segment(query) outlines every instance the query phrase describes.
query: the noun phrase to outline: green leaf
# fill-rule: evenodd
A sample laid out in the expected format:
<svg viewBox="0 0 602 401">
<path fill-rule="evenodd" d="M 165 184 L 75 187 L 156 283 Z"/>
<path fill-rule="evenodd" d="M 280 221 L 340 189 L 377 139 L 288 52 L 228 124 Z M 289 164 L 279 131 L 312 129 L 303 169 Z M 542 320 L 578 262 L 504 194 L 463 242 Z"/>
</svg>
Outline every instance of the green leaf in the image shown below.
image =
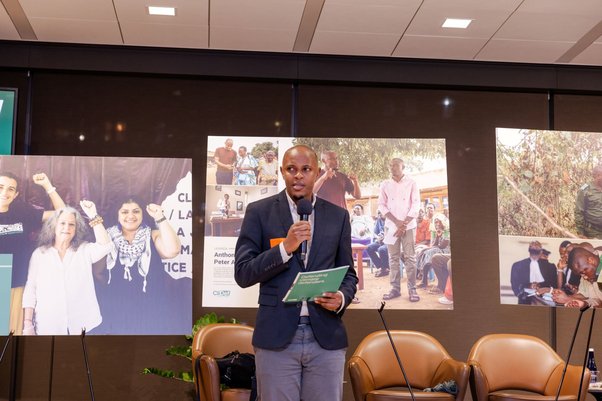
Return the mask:
<svg viewBox="0 0 602 401">
<path fill-rule="evenodd" d="M 165 351 L 167 355 L 179 356 L 182 357 L 186 358 L 190 360 L 192 359 L 192 349 L 190 345 L 188 346 L 172 346 L 167 349 Z"/>
<path fill-rule="evenodd" d="M 186 382 L 193 382 L 193 376 L 191 371 L 176 372 L 169 370 L 165 370 L 152 367 L 150 368 L 144 368 L 141 374 L 153 374 L 162 377 L 172 379 L 180 380 Z"/>
</svg>

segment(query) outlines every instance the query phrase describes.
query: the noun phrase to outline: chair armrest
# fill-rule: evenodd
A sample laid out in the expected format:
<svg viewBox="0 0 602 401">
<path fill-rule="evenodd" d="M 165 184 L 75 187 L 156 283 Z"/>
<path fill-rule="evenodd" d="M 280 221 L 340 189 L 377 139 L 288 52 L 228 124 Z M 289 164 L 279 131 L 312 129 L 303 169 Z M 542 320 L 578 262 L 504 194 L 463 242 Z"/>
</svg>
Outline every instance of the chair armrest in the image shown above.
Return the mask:
<svg viewBox="0 0 602 401">
<path fill-rule="evenodd" d="M 464 399 L 469 377 L 469 368 L 467 364 L 450 358 L 451 359 L 444 359 L 437 369 L 433 377 L 433 383 L 431 383 L 431 387 L 448 380 L 453 379 L 456 383 L 458 392 L 455 398 L 459 401 Z"/>
<path fill-rule="evenodd" d="M 214 358 L 208 355 L 200 355 L 198 359 L 200 363 L 200 372 L 196 371 L 194 360 L 193 358 L 193 375 L 195 384 L 198 388 L 200 393 L 199 396 L 201 401 L 221 401 L 220 378 L 219 369 L 217 363 Z M 200 379 L 198 383 L 196 379 Z"/>
<path fill-rule="evenodd" d="M 577 400 L 582 401 L 586 398 L 591 372 L 586 368 L 582 382 L 581 379 L 582 366 L 576 365 L 568 365 L 561 390 L 560 395 L 576 395 L 579 389 L 580 383 L 581 381 L 581 393 Z M 564 363 L 558 366 L 554 371 L 551 376 L 546 387 L 545 392 L 546 395 L 556 395 L 564 367 Z"/>
<path fill-rule="evenodd" d="M 354 395 L 355 401 L 365 401 L 367 393 L 375 389 L 374 379 L 370 370 L 365 362 L 362 358 L 353 355 L 348 362 L 348 368 L 353 391 Z"/>
<path fill-rule="evenodd" d="M 469 379 L 473 401 L 488 401 L 489 389 L 489 385 L 486 377 L 482 371 L 479 363 L 474 361 L 469 362 L 470 371 L 470 375 Z"/>
</svg>

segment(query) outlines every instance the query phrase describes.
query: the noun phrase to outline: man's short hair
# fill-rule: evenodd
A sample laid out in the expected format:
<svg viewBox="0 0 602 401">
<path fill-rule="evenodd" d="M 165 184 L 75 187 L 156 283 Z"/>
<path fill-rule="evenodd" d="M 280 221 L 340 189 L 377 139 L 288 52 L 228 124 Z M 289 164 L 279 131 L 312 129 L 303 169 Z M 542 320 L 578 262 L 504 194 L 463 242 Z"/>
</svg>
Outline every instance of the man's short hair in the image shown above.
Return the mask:
<svg viewBox="0 0 602 401">
<path fill-rule="evenodd" d="M 391 163 L 395 164 L 399 164 L 403 167 L 405 167 L 405 163 L 404 163 L 403 159 L 399 158 L 400 157 L 396 157 L 391 159 Z"/>
<path fill-rule="evenodd" d="M 0 177 L 6 177 L 14 180 L 17 184 L 17 188 L 18 188 L 19 180 L 17 176 L 13 173 L 8 171 L 0 171 Z"/>
<path fill-rule="evenodd" d="M 594 256 L 594 254 L 588 250 L 584 248 L 580 247 L 575 247 L 575 248 L 571 250 L 568 256 L 567 263 L 568 267 L 572 270 L 579 257 L 583 257 L 584 256 L 586 257 L 591 255 Z"/>
</svg>

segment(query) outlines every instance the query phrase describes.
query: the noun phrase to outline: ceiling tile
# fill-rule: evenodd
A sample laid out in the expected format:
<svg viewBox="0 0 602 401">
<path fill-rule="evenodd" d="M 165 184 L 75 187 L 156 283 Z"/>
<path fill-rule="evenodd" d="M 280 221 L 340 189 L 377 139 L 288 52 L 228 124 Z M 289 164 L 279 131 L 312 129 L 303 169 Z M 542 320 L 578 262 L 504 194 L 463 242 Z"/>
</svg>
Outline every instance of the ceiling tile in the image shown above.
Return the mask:
<svg viewBox="0 0 602 401">
<path fill-rule="evenodd" d="M 174 25 L 182 24 L 191 25 L 208 26 L 208 0 L 164 0 L 160 1 L 136 0 L 114 0 L 115 7 L 119 21 L 124 22 L 156 23 Z M 149 15 L 146 7 L 150 5 L 159 6 L 168 6 L 176 8 L 176 17 Z"/>
<path fill-rule="evenodd" d="M 210 27 L 225 27 L 258 30 L 293 31 L 296 33 L 301 19 L 305 3 L 305 0 L 220 0 L 211 2 L 210 13 Z M 214 34 L 213 29 L 210 33 Z"/>
<path fill-rule="evenodd" d="M 113 6 L 112 0 L 19 0 L 24 11 L 29 18 L 47 18 L 70 19 L 97 20 L 116 20 L 115 12 Z"/>
<path fill-rule="evenodd" d="M 289 31 L 283 31 L 264 29 L 241 29 L 225 27 L 219 27 L 211 26 L 211 49 L 241 50 L 258 51 L 266 51 L 287 52 L 292 50 L 297 32 Z"/>
<path fill-rule="evenodd" d="M 404 31 L 411 19 L 420 3 L 420 0 L 413 0 L 401 2 L 397 1 L 354 1 L 326 0 L 324 4 L 316 30 L 318 32 L 324 32 L 331 31 L 353 33 L 378 33 L 382 34 L 391 33 L 400 34 Z"/>
<path fill-rule="evenodd" d="M 0 5 L 0 39 L 7 40 L 19 40 L 20 37 L 9 16 L 3 6 Z"/>
<path fill-rule="evenodd" d="M 122 22 L 121 27 L 125 45 L 155 46 L 181 48 L 208 48 L 208 30 L 206 26 L 187 25 L 153 24 L 149 24 L 137 22 Z"/>
<path fill-rule="evenodd" d="M 472 38 L 463 38 L 441 37 L 405 35 L 402 39 L 394 52 L 393 56 L 402 57 L 430 58 L 447 59 L 472 60 L 486 42 L 486 39 Z"/>
<path fill-rule="evenodd" d="M 523 40 L 502 40 L 494 39 L 489 42 L 474 60 L 491 61 L 527 62 L 532 63 L 553 63 L 575 43 L 569 42 L 529 41 Z"/>
<path fill-rule="evenodd" d="M 602 5 L 599 0 L 582 0 L 576 1 L 554 0 L 525 0 L 521 6 L 495 35 L 495 39 L 507 39 L 553 41 L 577 41 L 602 19 Z"/>
<path fill-rule="evenodd" d="M 389 56 L 395 47 L 399 38 L 399 34 L 369 33 L 339 32 L 325 31 L 321 31 L 315 33 L 310 49 L 311 53 L 331 54 L 385 56 Z"/>
<path fill-rule="evenodd" d="M 113 21 L 84 20 L 80 19 L 76 20 L 39 18 L 30 18 L 31 25 L 36 33 L 38 40 L 43 41 L 77 43 L 112 44 L 123 44 L 117 22 Z"/>
<path fill-rule="evenodd" d="M 602 65 L 602 43 L 597 42 L 592 44 L 586 49 L 572 60 L 570 64 L 600 65 Z"/>
<path fill-rule="evenodd" d="M 210 47 L 219 49 L 270 51 L 292 51 L 305 4 L 305 0 L 220 0 L 211 3 L 210 12 Z"/>
<path fill-rule="evenodd" d="M 522 0 L 499 0 L 493 1 L 471 0 L 457 0 L 453 1 L 439 0 L 425 0 L 405 33 L 409 35 L 444 37 L 484 38 L 489 39 L 499 28 L 520 3 Z M 467 29 L 441 28 L 446 18 L 460 18 L 473 20 Z"/>
</svg>

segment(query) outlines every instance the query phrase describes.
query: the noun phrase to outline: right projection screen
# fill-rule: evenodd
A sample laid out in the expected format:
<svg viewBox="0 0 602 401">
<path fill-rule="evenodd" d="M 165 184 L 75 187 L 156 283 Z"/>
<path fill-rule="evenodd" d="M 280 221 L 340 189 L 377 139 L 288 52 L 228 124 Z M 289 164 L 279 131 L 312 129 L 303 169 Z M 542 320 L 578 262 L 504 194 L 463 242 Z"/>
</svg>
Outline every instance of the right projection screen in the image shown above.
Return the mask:
<svg viewBox="0 0 602 401">
<path fill-rule="evenodd" d="M 602 246 L 602 133 L 498 128 L 496 133 L 500 289 L 500 303 L 506 304 L 579 307 L 585 304 L 599 305 L 602 298 L 598 283 L 600 259 L 598 253 Z"/>
</svg>

